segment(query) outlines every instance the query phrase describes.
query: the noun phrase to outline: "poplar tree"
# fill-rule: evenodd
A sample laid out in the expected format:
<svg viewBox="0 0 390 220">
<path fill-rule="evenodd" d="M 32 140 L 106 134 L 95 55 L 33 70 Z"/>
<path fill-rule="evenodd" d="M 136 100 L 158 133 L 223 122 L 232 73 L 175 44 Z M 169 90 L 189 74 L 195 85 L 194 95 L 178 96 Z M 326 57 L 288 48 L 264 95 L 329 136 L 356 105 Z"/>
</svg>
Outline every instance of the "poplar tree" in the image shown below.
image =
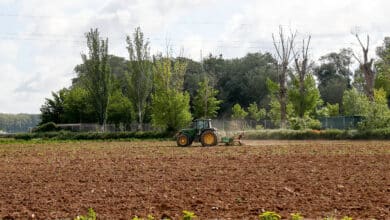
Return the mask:
<svg viewBox="0 0 390 220">
<path fill-rule="evenodd" d="M 108 39 L 103 40 L 100 38 L 98 29 L 91 29 L 90 32 L 86 33 L 88 52 L 88 54 L 82 54 L 81 56 L 83 61 L 84 67 L 85 72 L 81 74 L 81 80 L 89 95 L 97 114 L 98 123 L 102 126 L 102 130 L 104 130 L 107 119 L 107 108 L 109 104 L 110 97 L 112 88 L 112 78 L 110 68 L 108 62 Z"/>
</svg>

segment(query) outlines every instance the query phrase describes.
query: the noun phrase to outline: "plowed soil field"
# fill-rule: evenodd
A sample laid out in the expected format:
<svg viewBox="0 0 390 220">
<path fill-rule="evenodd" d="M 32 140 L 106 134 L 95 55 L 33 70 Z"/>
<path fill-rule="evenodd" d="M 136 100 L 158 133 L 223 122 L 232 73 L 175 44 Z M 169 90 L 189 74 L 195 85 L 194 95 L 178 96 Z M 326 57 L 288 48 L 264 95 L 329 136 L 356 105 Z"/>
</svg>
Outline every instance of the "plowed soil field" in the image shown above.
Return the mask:
<svg viewBox="0 0 390 220">
<path fill-rule="evenodd" d="M 256 219 L 258 214 L 264 211 L 274 211 L 289 219 L 290 213 L 299 212 L 306 217 L 315 218 L 352 216 L 356 219 L 390 219 L 390 142 L 370 141 L 246 141 L 246 146 L 224 147 L 206 147 L 194 146 L 186 148 L 176 147 L 174 142 L 91 142 L 87 141 L 64 143 L 17 143 L 0 145 L 0 218 L 9 219 L 71 219 L 80 214 L 86 214 L 88 208 L 92 207 L 96 211 L 98 219 L 130 219 L 136 215 L 143 217 L 150 213 L 156 217 L 167 216 L 178 220 L 183 210 L 194 211 L 200 219 Z"/>
</svg>

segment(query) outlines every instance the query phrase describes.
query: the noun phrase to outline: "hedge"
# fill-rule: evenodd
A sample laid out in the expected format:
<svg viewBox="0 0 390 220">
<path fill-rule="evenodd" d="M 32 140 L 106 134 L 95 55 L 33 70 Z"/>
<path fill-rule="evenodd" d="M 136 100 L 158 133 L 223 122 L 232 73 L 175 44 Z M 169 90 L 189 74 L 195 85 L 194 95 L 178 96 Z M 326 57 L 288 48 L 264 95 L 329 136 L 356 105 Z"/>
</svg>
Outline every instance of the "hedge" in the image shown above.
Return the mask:
<svg viewBox="0 0 390 220">
<path fill-rule="evenodd" d="M 26 133 L 22 133 L 4 136 L 2 137 L 13 138 L 19 140 L 44 139 L 61 140 L 102 140 L 125 139 L 155 139 L 172 138 L 172 134 L 165 132 L 78 132 L 60 131 L 58 132 L 44 132 Z"/>
<path fill-rule="evenodd" d="M 249 131 L 244 134 L 246 139 L 259 140 L 275 139 L 286 140 L 314 140 L 318 139 L 335 140 L 365 140 L 369 139 L 382 140 L 390 140 L 390 128 L 385 129 L 379 129 L 362 131 L 352 130 L 265 130 Z"/>
<path fill-rule="evenodd" d="M 314 140 L 318 139 L 333 140 L 390 140 L 390 128 L 385 129 L 365 130 L 364 131 L 352 130 L 262 130 L 244 131 L 244 139 L 259 140 L 265 140 L 269 139 L 282 140 Z M 20 140 L 42 139 L 61 140 L 103 140 L 126 139 L 164 139 L 173 138 L 172 133 L 162 132 L 86 132 L 80 132 L 60 131 L 58 132 L 42 132 L 30 133 L 8 134 L 4 134 L 0 135 L 0 138 L 12 138 Z"/>
</svg>

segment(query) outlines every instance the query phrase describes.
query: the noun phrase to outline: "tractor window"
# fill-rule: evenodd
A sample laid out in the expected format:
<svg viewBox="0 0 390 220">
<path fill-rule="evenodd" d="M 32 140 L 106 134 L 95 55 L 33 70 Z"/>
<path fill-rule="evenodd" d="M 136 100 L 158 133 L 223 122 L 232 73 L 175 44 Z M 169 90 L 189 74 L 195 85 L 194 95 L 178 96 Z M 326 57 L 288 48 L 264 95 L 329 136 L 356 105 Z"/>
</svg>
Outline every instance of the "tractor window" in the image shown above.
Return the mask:
<svg viewBox="0 0 390 220">
<path fill-rule="evenodd" d="M 204 127 L 204 122 L 202 121 L 197 121 L 197 127 L 195 128 L 199 129 L 203 129 Z"/>
<path fill-rule="evenodd" d="M 212 128 L 211 121 L 207 121 L 206 124 L 207 122 L 207 128 Z"/>
</svg>

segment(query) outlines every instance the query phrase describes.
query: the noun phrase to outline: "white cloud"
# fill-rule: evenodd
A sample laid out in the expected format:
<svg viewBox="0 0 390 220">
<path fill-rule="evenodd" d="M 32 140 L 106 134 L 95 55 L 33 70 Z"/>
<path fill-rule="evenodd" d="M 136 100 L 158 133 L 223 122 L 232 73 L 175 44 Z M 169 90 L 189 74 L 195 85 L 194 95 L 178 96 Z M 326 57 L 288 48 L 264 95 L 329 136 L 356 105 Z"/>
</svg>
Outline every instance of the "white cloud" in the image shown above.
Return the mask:
<svg viewBox="0 0 390 220">
<path fill-rule="evenodd" d="M 9 40 L 1 40 L 0 43 L 0 52 L 1 50 L 0 56 L 0 60 L 4 63 L 8 63 L 15 62 L 16 60 L 18 55 L 19 47 L 15 41 Z"/>
<path fill-rule="evenodd" d="M 353 27 L 360 26 L 362 34 L 370 33 L 373 47 L 380 44 L 385 36 L 390 36 L 390 20 L 387 15 L 390 2 L 385 0 L 377 0 L 369 4 L 365 1 L 344 0 L 346 1 L 284 0 L 262 1 L 250 0 L 238 2 L 233 0 L 195 0 L 191 1 L 173 0 L 116 0 L 106 1 L 100 0 L 68 1 L 25 0 L 18 1 L 0 0 L 0 5 L 18 7 L 16 13 L 3 11 L 6 14 L 17 14 L 6 18 L 15 20 L 2 32 L 18 33 L 0 41 L 0 68 L 2 80 L 0 84 L 0 112 L 39 112 L 39 108 L 44 101 L 44 97 L 49 97 L 51 91 L 56 91 L 65 86 L 69 86 L 74 66 L 81 62 L 80 53 L 86 51 L 84 33 L 91 28 L 99 28 L 102 37 L 109 37 L 109 53 L 127 57 L 125 38 L 139 25 L 151 42 L 152 53 L 164 52 L 166 41 L 170 42 L 175 50 L 173 55 L 178 55 L 180 50 L 184 47 L 184 55 L 199 60 L 201 51 L 205 57 L 208 53 L 221 54 L 225 57 L 240 57 L 248 52 L 263 51 L 273 51 L 271 34 L 278 31 L 278 26 L 282 25 L 287 28 L 297 29 L 301 37 L 312 34 L 312 57 L 316 59 L 325 53 L 345 47 L 357 47 L 356 41 L 350 33 Z"/>
</svg>

